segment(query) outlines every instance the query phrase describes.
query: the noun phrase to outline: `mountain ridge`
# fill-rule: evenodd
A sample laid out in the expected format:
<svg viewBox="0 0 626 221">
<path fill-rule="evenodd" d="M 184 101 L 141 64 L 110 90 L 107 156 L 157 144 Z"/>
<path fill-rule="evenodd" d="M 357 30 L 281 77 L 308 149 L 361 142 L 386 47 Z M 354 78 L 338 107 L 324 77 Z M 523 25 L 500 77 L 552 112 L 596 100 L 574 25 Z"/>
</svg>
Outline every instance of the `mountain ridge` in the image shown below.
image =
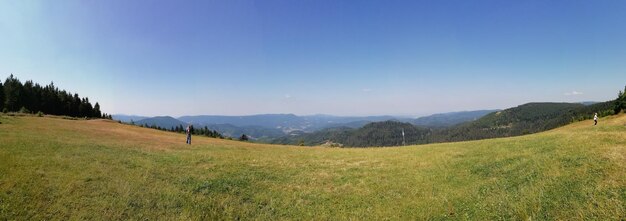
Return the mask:
<svg viewBox="0 0 626 221">
<path fill-rule="evenodd" d="M 319 145 L 324 142 L 329 141 L 349 147 L 386 146 L 397 146 L 402 144 L 399 129 L 414 131 L 416 133 L 407 135 L 406 144 L 419 144 L 461 141 L 516 136 L 540 132 L 548 130 L 565 125 L 574 121 L 587 119 L 597 112 L 602 116 L 613 114 L 612 108 L 614 101 L 608 101 L 589 105 L 577 103 L 533 102 L 494 112 L 485 111 L 479 114 L 487 114 L 476 120 L 469 120 L 451 127 L 425 127 L 414 125 L 395 123 L 388 121 L 381 123 L 370 123 L 358 129 L 349 129 L 332 131 L 326 130 L 310 133 L 301 133 L 276 139 L 272 142 L 279 144 L 294 144 Z"/>
<path fill-rule="evenodd" d="M 207 127 L 217 131 L 227 136 L 238 137 L 244 134 L 249 135 L 254 139 L 261 138 L 265 140 L 269 139 L 273 139 L 299 131 L 307 133 L 319 131 L 326 128 L 341 127 L 347 127 L 355 129 L 362 127 L 370 123 L 386 121 L 392 120 L 420 125 L 426 127 L 446 127 L 451 125 L 469 120 L 478 115 L 493 111 L 494 110 L 479 110 L 477 111 L 468 111 L 444 113 L 415 118 L 399 117 L 389 115 L 367 116 L 337 116 L 324 114 L 308 115 L 299 116 L 294 114 L 264 114 L 237 116 L 213 115 L 203 115 L 183 116 L 176 118 L 168 116 L 147 117 L 132 115 L 124 115 L 118 114 L 113 116 L 115 120 L 120 120 L 127 123 L 134 123 L 140 125 L 156 126 L 167 129 L 181 125 L 185 125 L 190 124 L 196 127 Z"/>
</svg>

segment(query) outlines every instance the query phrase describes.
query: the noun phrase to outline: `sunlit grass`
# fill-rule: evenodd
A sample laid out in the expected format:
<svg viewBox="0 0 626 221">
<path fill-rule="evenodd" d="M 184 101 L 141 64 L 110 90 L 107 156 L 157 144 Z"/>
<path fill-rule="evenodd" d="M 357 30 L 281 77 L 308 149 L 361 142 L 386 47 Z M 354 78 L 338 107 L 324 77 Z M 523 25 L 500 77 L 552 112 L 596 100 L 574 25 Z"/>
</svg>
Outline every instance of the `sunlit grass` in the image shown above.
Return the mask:
<svg viewBox="0 0 626 221">
<path fill-rule="evenodd" d="M 0 219 L 215 219 L 443 219 L 536 219 L 580 219 L 615 220 L 626 219 L 626 114 L 601 120 L 599 126 L 592 127 L 590 121 L 580 122 L 548 132 L 527 136 L 477 141 L 390 148 L 348 149 L 267 145 L 196 137 L 192 146 L 185 145 L 184 135 L 130 126 L 102 120 L 72 120 L 44 117 L 0 116 Z"/>
</svg>

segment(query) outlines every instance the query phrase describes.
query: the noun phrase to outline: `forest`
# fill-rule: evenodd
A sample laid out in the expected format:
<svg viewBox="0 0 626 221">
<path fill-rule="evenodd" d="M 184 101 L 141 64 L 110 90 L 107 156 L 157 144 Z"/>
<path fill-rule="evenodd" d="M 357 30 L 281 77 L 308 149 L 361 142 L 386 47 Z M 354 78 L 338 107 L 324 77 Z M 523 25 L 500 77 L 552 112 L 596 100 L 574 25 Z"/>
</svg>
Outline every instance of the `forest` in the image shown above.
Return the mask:
<svg viewBox="0 0 626 221">
<path fill-rule="evenodd" d="M 10 112 L 33 113 L 55 115 L 60 115 L 73 117 L 90 118 L 110 118 L 110 116 L 101 112 L 100 104 L 97 102 L 93 106 L 87 97 L 81 97 L 76 93 L 73 94 L 65 90 L 62 90 L 56 87 L 52 81 L 49 85 L 43 86 L 30 80 L 23 83 L 11 74 L 4 82 L 0 82 L 0 110 L 5 113 Z"/>
</svg>

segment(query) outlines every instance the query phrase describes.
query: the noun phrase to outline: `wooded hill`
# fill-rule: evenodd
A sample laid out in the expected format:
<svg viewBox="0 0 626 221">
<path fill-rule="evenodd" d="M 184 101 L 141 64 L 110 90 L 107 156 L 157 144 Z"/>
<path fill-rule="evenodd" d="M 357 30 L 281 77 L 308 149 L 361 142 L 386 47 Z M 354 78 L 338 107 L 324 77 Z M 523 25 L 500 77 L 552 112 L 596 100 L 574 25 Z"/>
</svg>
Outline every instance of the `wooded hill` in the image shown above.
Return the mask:
<svg viewBox="0 0 626 221">
<path fill-rule="evenodd" d="M 587 105 L 576 103 L 530 103 L 488 114 L 480 119 L 445 128 L 425 128 L 406 123 L 391 121 L 371 123 L 357 129 L 343 128 L 332 128 L 313 133 L 306 133 L 294 134 L 274 140 L 273 143 L 299 145 L 319 145 L 328 141 L 348 147 L 391 146 L 398 146 L 403 144 L 402 130 L 405 130 L 405 145 L 486 139 L 492 138 L 516 136 L 540 132 L 556 128 L 573 122 L 592 118 L 595 112 L 601 117 L 618 113 L 626 107 L 626 95 L 620 91 L 616 100 Z"/>
<path fill-rule="evenodd" d="M 483 139 L 516 136 L 540 132 L 552 129 L 577 121 L 592 118 L 594 113 L 598 113 L 601 117 L 613 114 L 613 101 L 608 101 L 587 106 L 582 104 L 562 103 L 531 103 L 489 114 L 475 121 L 462 124 L 455 127 L 436 131 L 430 137 L 429 142 L 444 142 L 459 141 Z"/>
<path fill-rule="evenodd" d="M 406 144 L 421 144 L 426 142 L 428 136 L 433 132 L 429 129 L 416 126 L 409 123 L 405 123 L 396 121 L 384 121 L 378 122 L 370 123 L 361 128 L 355 129 L 346 127 L 332 128 L 325 129 L 318 132 L 310 133 L 304 133 L 297 135 L 288 136 L 274 140 L 274 143 L 300 145 L 319 145 L 328 141 L 339 143 L 345 146 L 352 147 L 385 146 L 398 146 L 403 144 L 402 132 L 404 129 Z"/>
</svg>

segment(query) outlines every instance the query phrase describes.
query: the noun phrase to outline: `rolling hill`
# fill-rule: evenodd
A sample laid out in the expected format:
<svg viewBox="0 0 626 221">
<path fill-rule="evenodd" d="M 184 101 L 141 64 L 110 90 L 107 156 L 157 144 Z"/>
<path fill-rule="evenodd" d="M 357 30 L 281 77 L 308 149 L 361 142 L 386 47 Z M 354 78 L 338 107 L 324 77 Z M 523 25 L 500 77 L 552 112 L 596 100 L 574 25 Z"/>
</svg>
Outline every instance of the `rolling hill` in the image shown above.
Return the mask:
<svg viewBox="0 0 626 221">
<path fill-rule="evenodd" d="M 576 103 L 530 103 L 489 114 L 475 121 L 465 123 L 452 128 L 445 129 L 433 134 L 431 138 L 431 142 L 444 142 L 483 139 L 491 138 L 516 136 L 544 131 L 559 127 L 578 120 L 588 119 L 592 117 L 595 112 L 601 113 L 601 116 L 608 115 L 608 112 L 612 113 L 614 101 L 608 101 L 587 105 Z"/>
<path fill-rule="evenodd" d="M 211 130 L 215 130 L 219 132 L 223 135 L 229 137 L 236 138 L 240 137 L 244 134 L 248 136 L 250 139 L 260 141 L 269 140 L 284 136 L 284 134 L 281 130 L 277 129 L 268 128 L 259 126 L 251 126 L 239 127 L 229 124 L 213 124 L 206 126 Z"/>
<path fill-rule="evenodd" d="M 341 128 L 345 127 L 357 129 L 374 122 L 379 122 L 392 120 L 411 123 L 425 127 L 432 127 L 441 128 L 473 120 L 488 113 L 494 111 L 486 111 L 476 111 L 458 112 L 438 114 L 422 117 L 415 119 L 390 116 L 375 116 L 353 117 L 346 116 L 318 115 L 299 116 L 291 114 L 269 114 L 242 116 L 230 116 L 210 115 L 186 116 L 175 118 L 167 116 L 151 117 L 146 117 L 127 115 L 113 115 L 113 119 L 128 123 L 133 123 L 140 125 L 156 126 L 169 129 L 181 125 L 193 124 L 195 128 L 206 127 L 212 130 L 215 130 L 226 136 L 233 137 L 239 137 L 244 134 L 248 135 L 253 140 L 272 142 L 270 141 L 289 135 L 305 132 L 314 132 L 330 128 Z"/>
<path fill-rule="evenodd" d="M 446 127 L 434 127 L 427 128 L 406 124 L 388 122 L 384 123 L 378 122 L 366 124 L 364 127 L 356 129 L 345 128 L 341 130 L 324 130 L 311 133 L 304 133 L 292 134 L 271 141 L 277 144 L 292 144 L 319 145 L 327 141 L 351 147 L 384 146 L 398 146 L 402 144 L 401 130 L 416 132 L 406 134 L 406 144 L 418 144 L 474 140 L 492 138 L 516 136 L 544 131 L 565 125 L 571 122 L 587 119 L 592 116 L 594 112 L 599 112 L 603 116 L 613 113 L 614 100 L 590 105 L 585 105 L 577 103 L 530 103 L 500 111 L 493 112 L 485 111 L 453 113 L 448 116 L 444 114 L 427 117 L 422 123 L 435 122 L 440 125 L 445 125 L 445 122 L 465 122 Z M 485 115 L 476 120 L 469 117 Z"/>
<path fill-rule="evenodd" d="M 393 146 L 400 146 L 405 142 L 408 144 L 418 144 L 426 142 L 432 130 L 425 128 L 417 127 L 409 123 L 405 123 L 396 121 L 385 121 L 369 123 L 360 128 L 341 127 L 324 129 L 314 133 L 305 133 L 293 134 L 271 141 L 277 144 L 290 144 L 295 145 L 301 143 L 312 146 L 323 144 L 328 141 L 340 144 L 347 147 L 370 147 Z M 403 142 L 402 131 L 405 131 L 405 139 Z"/>
<path fill-rule="evenodd" d="M 168 129 L 180 126 L 186 127 L 188 124 L 172 117 L 166 116 L 158 116 L 156 117 L 146 118 L 135 122 L 134 121 L 135 125 L 147 125 L 148 127 L 154 125 L 159 126 L 159 127 Z"/>
<path fill-rule="evenodd" d="M 113 120 L 119 120 L 119 121 L 127 123 L 136 122 L 150 117 L 134 115 L 115 114 L 113 114 L 112 117 Z"/>
<path fill-rule="evenodd" d="M 486 115 L 500 110 L 478 110 L 476 111 L 469 111 L 455 112 L 436 114 L 428 116 L 418 118 L 410 122 L 411 123 L 417 126 L 432 128 L 448 127 L 467 122 L 477 120 Z"/>
<path fill-rule="evenodd" d="M 330 148 L 269 145 L 196 137 L 192 145 L 184 145 L 184 135 L 116 123 L 108 120 L 68 120 L 60 118 L 0 115 L 0 220 L 149 219 L 196 219 L 329 220 L 379 220 L 383 219 L 424 220 L 458 219 L 469 220 L 622 220 L 626 218 L 626 114 L 600 118 L 599 126 L 591 126 L 591 121 L 583 121 L 545 132 L 524 136 L 464 142 L 421 145 L 398 148 Z"/>
</svg>

